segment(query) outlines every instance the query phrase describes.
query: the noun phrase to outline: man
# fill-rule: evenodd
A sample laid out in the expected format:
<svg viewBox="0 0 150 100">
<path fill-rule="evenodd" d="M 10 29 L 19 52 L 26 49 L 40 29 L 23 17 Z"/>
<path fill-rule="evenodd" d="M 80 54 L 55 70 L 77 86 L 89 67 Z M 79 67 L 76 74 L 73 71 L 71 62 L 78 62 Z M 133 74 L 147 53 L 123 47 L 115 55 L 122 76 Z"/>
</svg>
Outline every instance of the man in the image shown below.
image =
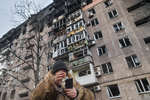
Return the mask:
<svg viewBox="0 0 150 100">
<path fill-rule="evenodd" d="M 65 63 L 61 61 L 57 61 L 53 66 L 52 71 L 49 71 L 47 75 L 42 82 L 41 81 L 33 91 L 31 95 L 31 99 L 29 100 L 94 100 L 94 96 L 92 92 L 89 90 L 79 85 L 68 71 L 68 70 Z M 73 79 L 73 87 L 71 88 L 65 88 L 64 84 L 63 86 L 64 80 L 65 79 L 67 79 L 65 78 Z"/>
</svg>

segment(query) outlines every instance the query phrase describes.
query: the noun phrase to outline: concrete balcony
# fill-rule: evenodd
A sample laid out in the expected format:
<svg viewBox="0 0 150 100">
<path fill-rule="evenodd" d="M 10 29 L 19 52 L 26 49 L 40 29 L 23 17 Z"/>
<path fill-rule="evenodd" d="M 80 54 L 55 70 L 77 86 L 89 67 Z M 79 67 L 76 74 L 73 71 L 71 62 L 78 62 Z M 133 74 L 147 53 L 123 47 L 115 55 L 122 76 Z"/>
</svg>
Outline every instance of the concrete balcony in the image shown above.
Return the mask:
<svg viewBox="0 0 150 100">
<path fill-rule="evenodd" d="M 85 67 L 81 67 L 77 70 L 72 70 L 73 75 L 74 75 L 76 80 L 83 86 L 88 86 L 86 87 L 96 85 L 98 84 L 98 81 L 95 74 L 94 67 L 92 63 L 90 63 L 85 65 L 83 66 Z"/>
<path fill-rule="evenodd" d="M 93 61 L 91 56 L 87 56 L 74 60 L 71 62 L 71 66 L 72 70 L 77 70 L 83 67 L 84 67 L 85 64 L 92 63 Z"/>
</svg>

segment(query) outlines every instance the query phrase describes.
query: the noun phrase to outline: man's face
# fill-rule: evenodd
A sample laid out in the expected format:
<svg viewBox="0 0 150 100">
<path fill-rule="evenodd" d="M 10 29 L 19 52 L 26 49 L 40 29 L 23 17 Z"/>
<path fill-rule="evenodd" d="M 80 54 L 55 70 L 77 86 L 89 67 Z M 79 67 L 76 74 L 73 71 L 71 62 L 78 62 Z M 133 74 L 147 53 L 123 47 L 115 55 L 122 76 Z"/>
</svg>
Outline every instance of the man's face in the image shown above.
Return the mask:
<svg viewBox="0 0 150 100">
<path fill-rule="evenodd" d="M 67 76 L 65 75 L 67 75 L 65 70 L 60 70 L 56 72 L 55 75 L 55 80 L 57 84 L 61 84 L 63 79 Z"/>
</svg>

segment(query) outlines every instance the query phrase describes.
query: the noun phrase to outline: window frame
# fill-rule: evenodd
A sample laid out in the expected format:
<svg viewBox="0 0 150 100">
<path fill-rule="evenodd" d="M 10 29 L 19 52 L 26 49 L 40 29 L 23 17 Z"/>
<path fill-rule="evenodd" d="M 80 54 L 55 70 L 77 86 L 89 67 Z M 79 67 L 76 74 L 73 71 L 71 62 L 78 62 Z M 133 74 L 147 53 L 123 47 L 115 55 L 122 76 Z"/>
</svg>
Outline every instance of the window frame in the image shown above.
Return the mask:
<svg viewBox="0 0 150 100">
<path fill-rule="evenodd" d="M 113 4 L 113 1 L 112 0 L 106 0 L 104 1 L 105 8 L 110 7 Z M 106 3 L 108 3 L 106 4 Z M 108 5 L 107 5 L 108 4 Z"/>
<path fill-rule="evenodd" d="M 108 85 L 107 88 L 107 93 L 109 98 L 119 98 L 120 97 L 120 92 L 118 84 L 112 84 L 113 85 Z M 113 94 L 110 88 L 110 86 L 115 86 L 116 85 L 119 93 L 119 95 L 115 96 L 113 96 Z"/>
<path fill-rule="evenodd" d="M 146 79 L 148 78 L 143 78 L 135 80 L 134 80 L 136 87 L 138 93 L 140 94 L 145 93 L 149 93 L 150 92 L 150 84 L 148 80 Z M 149 86 L 147 88 L 149 89 L 148 92 L 145 88 L 144 84 L 142 80 L 146 80 Z M 138 83 L 139 80 L 140 83 Z M 141 84 L 142 87 L 140 87 Z M 143 91 L 142 92 L 142 90 L 143 90 Z"/>
<path fill-rule="evenodd" d="M 96 31 L 96 32 L 94 32 L 94 40 L 98 40 L 103 38 L 102 32 L 101 31 Z M 99 37 L 96 39 L 96 34 Z M 98 35 L 97 34 L 98 34 Z M 101 35 L 101 36 L 100 36 Z"/>
<path fill-rule="evenodd" d="M 105 45 L 103 45 L 97 48 L 97 50 L 98 56 L 104 56 L 102 55 L 107 54 L 107 49 Z M 102 54 L 100 55 L 99 50 L 100 49 Z M 103 49 L 104 46 L 104 51 Z"/>
<path fill-rule="evenodd" d="M 121 21 L 114 24 L 113 24 L 113 29 L 116 33 L 118 32 L 125 29 L 125 28 L 124 24 Z M 116 30 L 117 27 L 117 30 Z M 120 25 L 122 25 L 120 26 Z M 119 24 L 120 24 L 120 25 Z M 116 27 L 116 28 L 115 27 Z"/>
<path fill-rule="evenodd" d="M 127 63 L 129 68 L 131 69 L 138 68 L 141 66 L 141 63 L 139 59 L 136 54 L 135 54 L 125 57 Z M 139 64 L 137 66 L 136 64 L 136 60 Z M 129 59 L 130 59 L 130 60 L 129 61 Z M 127 60 L 128 60 L 128 61 L 127 62 Z M 133 62 L 130 62 L 131 61 Z M 134 66 L 131 66 L 132 65 Z"/>
<path fill-rule="evenodd" d="M 118 10 L 116 9 L 112 9 L 112 10 L 108 12 L 109 19 L 112 19 L 118 16 L 119 14 L 118 15 Z M 115 16 L 114 11 L 116 11 L 116 15 Z M 111 18 L 109 14 L 113 15 L 112 16 Z"/>
<path fill-rule="evenodd" d="M 95 15 L 94 14 L 96 14 L 96 12 L 94 8 L 90 8 L 88 11 L 88 17 L 91 18 Z M 91 15 L 89 14 L 93 14 L 94 15 Z"/>
<path fill-rule="evenodd" d="M 95 18 L 91 20 L 91 24 L 93 28 L 94 27 L 98 25 L 99 23 L 99 22 L 98 18 Z"/>
<path fill-rule="evenodd" d="M 112 74 L 113 72 L 113 70 L 111 62 L 106 62 L 108 63 L 101 64 L 101 67 L 103 74 Z M 107 73 L 104 73 L 104 69 L 103 71 L 104 66 L 104 64 L 107 70 Z M 111 66 L 111 70 L 110 69 Z M 112 72 L 110 71 L 112 70 Z"/>
<path fill-rule="evenodd" d="M 120 46 L 120 48 L 126 48 L 126 47 L 132 46 L 132 44 L 130 40 L 127 36 L 120 39 L 119 39 L 119 46 Z M 123 41 L 123 45 L 122 45 L 122 43 L 121 43 Z M 129 42 L 127 43 L 127 42 Z M 123 46 L 123 45 L 125 45 Z M 129 43 L 129 44 L 128 43 Z"/>
</svg>

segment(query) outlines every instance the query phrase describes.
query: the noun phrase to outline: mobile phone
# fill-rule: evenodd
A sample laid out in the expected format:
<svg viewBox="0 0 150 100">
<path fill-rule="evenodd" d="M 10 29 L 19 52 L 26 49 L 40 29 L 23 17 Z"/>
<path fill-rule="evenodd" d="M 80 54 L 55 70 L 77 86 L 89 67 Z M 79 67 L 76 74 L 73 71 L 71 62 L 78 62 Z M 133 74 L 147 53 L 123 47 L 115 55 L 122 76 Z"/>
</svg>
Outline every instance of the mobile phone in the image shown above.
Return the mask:
<svg viewBox="0 0 150 100">
<path fill-rule="evenodd" d="M 67 79 L 65 81 L 65 87 L 66 89 L 70 89 L 73 88 L 73 79 L 71 78 Z"/>
</svg>

